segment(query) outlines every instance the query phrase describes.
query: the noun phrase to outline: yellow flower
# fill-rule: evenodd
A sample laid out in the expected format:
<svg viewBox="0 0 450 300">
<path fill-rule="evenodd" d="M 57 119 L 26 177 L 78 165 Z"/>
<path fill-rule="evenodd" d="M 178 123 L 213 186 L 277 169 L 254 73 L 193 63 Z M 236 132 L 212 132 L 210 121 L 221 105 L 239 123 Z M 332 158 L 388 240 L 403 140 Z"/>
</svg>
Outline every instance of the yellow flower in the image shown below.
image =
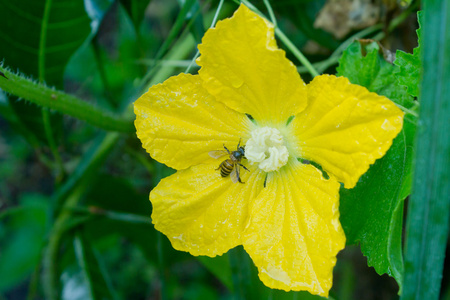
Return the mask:
<svg viewBox="0 0 450 300">
<path fill-rule="evenodd" d="M 241 5 L 233 17 L 217 23 L 216 28 L 207 31 L 200 46 L 199 75 L 181 74 L 153 87 L 135 102 L 137 136 L 153 158 L 177 170 L 175 174 L 162 180 L 149 196 L 153 206 L 152 220 L 156 228 L 169 238 L 174 248 L 196 255 L 216 256 L 242 244 L 259 270 L 259 277 L 268 287 L 287 290 L 304 290 L 326 297 L 332 284 L 332 273 L 337 253 L 345 246 L 345 237 L 339 221 L 339 181 L 347 188 L 352 188 L 375 160 L 383 156 L 402 127 L 403 113 L 388 99 L 370 92 L 365 88 L 351 84 L 346 78 L 327 75 L 318 76 L 306 87 L 293 64 L 286 59 L 284 51 L 277 48 L 272 24 Z M 233 183 L 230 177 L 222 177 L 217 169 L 221 161 L 208 156 L 209 151 L 222 150 L 224 145 L 233 152 L 240 139 L 244 145 L 246 158 L 240 162 L 250 170 L 239 169 L 243 184 Z M 326 180 L 320 171 L 310 164 L 303 164 L 300 159 L 317 162 L 330 177 Z"/>
</svg>

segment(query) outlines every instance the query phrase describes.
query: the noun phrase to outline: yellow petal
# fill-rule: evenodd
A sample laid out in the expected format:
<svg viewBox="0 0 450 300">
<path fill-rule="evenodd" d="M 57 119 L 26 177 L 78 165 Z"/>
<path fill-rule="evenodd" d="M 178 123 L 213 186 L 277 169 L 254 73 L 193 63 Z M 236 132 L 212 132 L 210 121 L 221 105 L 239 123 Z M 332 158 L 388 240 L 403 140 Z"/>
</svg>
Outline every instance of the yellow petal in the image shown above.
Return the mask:
<svg viewBox="0 0 450 300">
<path fill-rule="evenodd" d="M 371 164 L 384 155 L 391 145 L 392 141 L 401 130 L 403 123 L 403 113 L 395 104 L 385 97 L 369 92 L 366 88 L 351 84 L 346 78 L 329 75 L 322 75 L 315 78 L 308 86 L 308 106 L 305 110 L 295 117 L 291 124 L 294 130 L 294 135 L 297 139 L 296 151 L 298 156 L 311 160 L 321 165 L 324 170 L 335 177 L 344 184 L 347 189 L 355 186 L 360 176 L 366 172 Z"/>
<path fill-rule="evenodd" d="M 243 245 L 258 268 L 260 278 L 268 287 L 286 290 L 304 290 L 326 297 L 332 285 L 332 271 L 336 261 L 336 255 L 345 246 L 345 237 L 339 221 L 339 183 L 333 179 L 325 180 L 319 171 L 310 165 L 302 165 L 297 162 L 280 172 L 270 173 L 267 182 L 267 186 L 259 195 L 251 208 L 251 219 L 249 225 L 244 234 Z"/>
<path fill-rule="evenodd" d="M 268 125 L 278 122 L 286 122 L 288 118 L 303 110 L 306 105 L 305 86 L 295 67 L 285 56 L 285 52 L 277 48 L 274 33 L 273 25 L 250 10 L 242 4 L 232 18 L 218 22 L 216 27 L 207 31 L 199 48 L 201 55 L 197 62 L 202 67 L 199 72 L 204 82 L 204 87 L 219 100 L 234 110 L 252 115 L 259 124 Z"/>
<path fill-rule="evenodd" d="M 194 255 L 204 255 L 211 256 L 220 255 L 232 248 L 241 244 L 241 236 L 249 217 L 248 208 L 250 199 L 254 199 L 263 187 L 264 179 L 264 174 L 248 166 L 251 171 L 244 171 L 241 167 L 241 178 L 244 184 L 233 183 L 230 177 L 222 178 L 216 168 L 222 161 L 218 160 L 216 164 L 203 164 L 179 171 L 173 175 L 162 180 L 150 194 L 150 199 L 153 205 L 152 220 L 156 228 L 167 236 L 175 249 L 189 252 Z"/>
<path fill-rule="evenodd" d="M 214 161 L 207 153 L 211 150 L 223 150 L 224 143 L 231 151 L 235 150 L 240 138 L 246 141 L 250 126 L 254 125 L 247 117 L 230 109 L 221 103 L 217 102 L 202 86 L 201 78 L 197 75 L 181 74 L 167 80 L 163 83 L 152 87 L 134 103 L 134 111 L 136 115 L 135 125 L 137 130 L 137 134 L 147 152 L 155 159 L 175 169 L 183 169 L 201 163 L 206 163 Z"/>
</svg>

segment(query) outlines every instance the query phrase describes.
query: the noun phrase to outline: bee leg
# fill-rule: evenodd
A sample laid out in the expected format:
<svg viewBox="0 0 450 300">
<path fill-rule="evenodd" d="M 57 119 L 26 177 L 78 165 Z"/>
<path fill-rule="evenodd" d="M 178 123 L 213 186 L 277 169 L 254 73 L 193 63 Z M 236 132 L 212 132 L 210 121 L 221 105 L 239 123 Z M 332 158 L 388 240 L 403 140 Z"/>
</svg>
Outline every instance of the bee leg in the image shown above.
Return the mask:
<svg viewBox="0 0 450 300">
<path fill-rule="evenodd" d="M 230 151 L 227 149 L 225 145 L 223 145 L 224 149 L 228 152 L 229 155 L 231 155 Z"/>
<path fill-rule="evenodd" d="M 243 184 L 246 182 L 242 182 L 240 178 L 240 170 L 239 166 L 236 166 L 236 170 L 238 182 Z"/>
<path fill-rule="evenodd" d="M 245 169 L 245 170 L 249 171 L 249 169 L 248 169 L 243 165 L 239 163 L 239 165 Z"/>
<path fill-rule="evenodd" d="M 216 170 L 215 168 L 216 171 L 221 169 L 221 168 L 223 164 L 223 161 Z"/>
</svg>

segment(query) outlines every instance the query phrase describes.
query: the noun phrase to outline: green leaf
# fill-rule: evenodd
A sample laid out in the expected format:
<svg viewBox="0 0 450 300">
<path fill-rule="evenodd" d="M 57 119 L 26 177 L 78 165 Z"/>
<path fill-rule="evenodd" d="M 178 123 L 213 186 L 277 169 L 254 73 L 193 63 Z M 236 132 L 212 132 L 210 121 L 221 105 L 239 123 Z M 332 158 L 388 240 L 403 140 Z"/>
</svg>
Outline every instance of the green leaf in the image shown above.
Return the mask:
<svg viewBox="0 0 450 300">
<path fill-rule="evenodd" d="M 88 299 L 113 299 L 117 298 L 112 287 L 111 281 L 108 276 L 99 260 L 100 256 L 95 252 L 88 240 L 79 234 L 75 236 L 73 243 L 76 257 L 79 267 L 82 271 L 84 284 L 87 288 L 88 292 Z"/>
<path fill-rule="evenodd" d="M 187 15 L 186 17 L 186 21 L 192 22 L 192 25 L 190 26 L 190 30 L 194 37 L 195 41 L 199 44 L 201 43 L 201 40 L 204 35 L 205 31 L 204 26 L 204 22 L 203 15 L 201 9 L 200 4 L 198 0 L 196 0 L 190 11 Z M 186 0 L 178 0 L 178 1 L 181 7 L 185 1 Z"/>
<path fill-rule="evenodd" d="M 223 254 L 225 255 L 215 257 L 199 256 L 195 258 L 199 261 L 212 273 L 230 290 L 233 290 L 232 274 L 228 256 L 228 254 Z"/>
<path fill-rule="evenodd" d="M 8 29 L 0 32 L 0 56 L 5 59 L 4 63 L 14 69 L 18 68 L 23 73 L 44 79 L 47 84 L 62 87 L 63 72 L 66 64 L 75 51 L 85 42 L 93 29 L 90 25 L 92 21 L 99 22 L 100 20 L 94 20 L 86 13 L 83 1 L 60 0 L 54 1 L 48 0 L 44 1 L 22 0 L 12 1 L 0 0 L 0 28 Z M 48 5 L 48 15 L 43 13 Z"/>
<path fill-rule="evenodd" d="M 267 299 L 270 292 L 270 289 L 263 285 L 261 281 L 257 278 L 258 271 L 253 263 L 251 259 L 242 246 L 238 246 L 228 251 L 229 262 L 231 269 L 233 288 L 233 294 L 235 299 L 239 300 L 248 298 L 249 299 Z"/>
<path fill-rule="evenodd" d="M 295 292 L 297 291 L 291 291 L 287 292 L 282 290 L 272 289 L 264 285 L 258 277 L 258 270 L 251 259 L 242 246 L 238 246 L 228 251 L 227 255 L 229 259 L 229 265 L 231 268 L 231 273 L 233 288 L 232 290 L 234 299 L 238 300 L 243 299 L 266 299 L 289 300 L 297 299 L 312 300 L 332 300 L 332 297 L 324 298 L 317 295 L 313 295 L 305 291 Z"/>
<path fill-rule="evenodd" d="M 68 207 L 77 205 L 86 189 L 87 186 L 91 186 L 91 182 L 97 173 L 99 167 L 103 165 L 104 161 L 116 144 L 119 137 L 118 133 L 109 133 L 107 134 L 101 133 L 93 142 L 85 153 L 75 169 L 67 180 L 53 195 L 53 201 L 56 205 L 59 213 L 54 223 L 51 233 L 48 238 L 48 244 L 44 253 L 43 266 L 43 290 L 47 299 L 58 299 L 60 290 L 60 273 L 61 269 L 59 268 L 60 250 L 61 245 L 66 233 L 66 229 L 71 228 L 86 221 L 86 218 L 74 218 L 71 211 L 59 209 L 62 204 Z"/>
<path fill-rule="evenodd" d="M 8 122 L 10 127 L 25 138 L 29 144 L 33 147 L 39 147 L 39 142 L 36 136 L 24 125 L 16 114 L 11 104 L 7 99 L 7 97 L 3 90 L 0 90 L 0 115 Z"/>
<path fill-rule="evenodd" d="M 396 74 L 398 80 L 400 84 L 406 86 L 409 94 L 415 97 L 419 96 L 420 77 L 422 70 L 421 51 L 421 30 L 422 16 L 421 12 L 418 12 L 417 16 L 419 24 L 419 29 L 416 31 L 418 36 L 418 46 L 413 51 L 413 55 L 397 49 L 396 58 L 394 62 L 400 69 Z"/>
<path fill-rule="evenodd" d="M 124 178 L 113 177 L 105 174 L 102 174 L 94 180 L 91 191 L 86 195 L 85 205 L 92 208 L 92 210 L 98 216 L 85 224 L 89 234 L 90 239 L 95 240 L 113 234 L 119 234 L 139 246 L 150 261 L 156 259 L 156 232 L 150 222 L 151 209 L 151 205 L 148 199 L 148 194 L 138 194 L 131 184 Z M 103 211 L 110 211 L 134 214 L 149 219 L 147 224 L 109 218 Z"/>
<path fill-rule="evenodd" d="M 70 82 L 76 82 L 78 88 L 76 93 L 87 94 L 106 110 L 117 109 L 122 110 L 132 100 L 138 97 L 135 84 L 130 79 L 140 78 L 144 75 L 146 70 L 140 61 L 149 55 L 156 52 L 159 46 L 161 37 L 154 32 L 150 26 L 141 26 L 137 33 L 132 19 L 122 5 L 114 5 L 105 17 L 104 24 L 115 24 L 109 30 L 108 36 L 114 37 L 114 47 L 111 47 L 110 41 L 104 38 L 103 32 L 99 32 L 90 44 L 85 45 L 76 52 L 66 67 L 65 79 Z"/>
<path fill-rule="evenodd" d="M 374 267 L 379 274 L 388 274 L 396 279 L 401 289 L 403 269 L 403 261 L 401 247 L 401 239 L 403 219 L 403 200 L 410 193 L 411 183 L 411 163 L 416 124 L 416 118 L 411 114 L 405 114 L 403 128 L 384 157 L 378 160 L 372 165 L 367 173 L 363 175 L 355 188 L 348 190 L 341 187 L 341 221 L 347 237 L 347 244 L 353 244 L 360 243 L 362 251 L 368 259 L 368 264 Z M 395 78 L 394 73 L 397 67 L 387 62 L 384 58 L 377 43 L 373 42 L 363 46 L 358 41 L 348 47 L 341 58 L 338 70 L 338 75 L 347 77 L 353 83 L 364 86 L 371 91 L 387 97 L 402 107 L 414 113 L 415 103 L 412 97 L 407 94 L 405 87 L 399 85 Z"/>
<path fill-rule="evenodd" d="M 139 30 L 140 25 L 144 17 L 145 13 L 145 11 L 151 0 L 120 0 L 120 2 L 125 9 L 132 21 L 136 32 L 140 31 Z"/>
<path fill-rule="evenodd" d="M 36 195 L 24 195 L 20 201 L 22 205 L 16 208 L 12 208 L 1 213 L 0 218 L 0 292 L 5 292 L 25 281 L 32 273 L 38 265 L 47 230 L 47 223 L 49 219 L 48 210 L 48 199 L 42 196 Z"/>
<path fill-rule="evenodd" d="M 13 1 L 5 0 L 0 0 L 0 28 L 8 29 L 0 31 L 0 58 L 4 60 L 4 64 L 12 68 L 41 81 L 45 81 L 49 85 L 62 89 L 64 68 L 71 57 L 75 52 L 98 27 L 100 15 L 97 11 L 100 5 L 87 5 L 107 0 L 76 1 L 66 0 L 53 1 L 49 0 L 44 1 L 22 0 Z M 42 141 L 47 141 L 41 112 L 41 108 L 21 101 L 16 101 L 14 97 L 9 102 L 21 122 Z M 51 115 L 52 128 L 57 130 L 55 136 L 62 138 L 62 119 L 60 115 Z M 85 10 L 84 1 L 89 8 L 89 16 Z M 97 14 L 91 13 L 96 10 Z"/>
<path fill-rule="evenodd" d="M 365 87 L 370 91 L 375 92 L 388 98 L 404 108 L 415 109 L 416 104 L 411 96 L 406 91 L 406 87 L 399 85 L 394 73 L 398 71 L 398 67 L 391 64 L 385 60 L 384 56 L 388 54 L 375 42 L 371 42 L 363 45 L 359 42 L 354 42 L 345 50 L 339 62 L 337 75 L 347 77 L 351 82 Z"/>
<path fill-rule="evenodd" d="M 182 6 L 180 11 L 173 26 L 170 31 L 169 34 L 161 47 L 158 52 L 155 59 L 158 60 L 165 55 L 169 48 L 174 42 L 182 30 L 183 25 L 187 20 L 189 15 L 192 14 L 192 9 L 195 8 L 195 5 L 198 4 L 196 0 L 186 0 Z"/>
<path fill-rule="evenodd" d="M 411 141 L 407 139 L 407 135 L 403 130 L 394 141 L 393 145 L 383 158 L 378 160 L 372 165 L 367 173 L 363 175 L 355 188 L 349 190 L 342 188 L 340 192 L 341 198 L 340 202 L 341 220 L 347 239 L 347 244 L 355 244 L 360 243 L 362 252 L 368 257 L 368 266 L 373 266 L 379 274 L 385 273 L 395 278 L 401 287 L 403 272 L 403 262 L 401 244 L 403 217 L 403 205 L 402 186 L 406 183 L 409 169 L 406 165 L 411 163 Z M 405 126 L 413 127 L 406 122 Z"/>
<path fill-rule="evenodd" d="M 439 299 L 444 263 L 449 231 L 450 211 L 450 186 L 449 182 L 450 174 L 450 140 L 449 136 L 450 94 L 450 32 L 450 8 L 449 1 L 427 0 L 422 2 L 423 6 L 423 18 L 422 27 L 423 33 L 421 47 L 423 63 L 423 77 L 421 82 L 420 97 L 421 103 L 416 147 L 415 152 L 414 188 L 409 203 L 406 228 L 404 289 L 401 300 L 420 299 L 435 300 Z"/>
</svg>

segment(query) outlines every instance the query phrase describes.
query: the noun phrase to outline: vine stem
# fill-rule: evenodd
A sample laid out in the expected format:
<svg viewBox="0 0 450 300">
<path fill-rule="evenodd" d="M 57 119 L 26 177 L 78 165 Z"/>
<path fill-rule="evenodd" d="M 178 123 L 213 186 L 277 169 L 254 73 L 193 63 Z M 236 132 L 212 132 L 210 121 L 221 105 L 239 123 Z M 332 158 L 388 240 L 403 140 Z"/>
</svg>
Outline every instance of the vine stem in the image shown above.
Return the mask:
<svg viewBox="0 0 450 300">
<path fill-rule="evenodd" d="M 219 4 L 216 11 L 212 22 L 210 28 L 214 27 L 214 26 L 216 23 L 220 12 L 224 2 L 224 0 L 220 0 Z M 196 53 L 194 56 L 189 65 L 185 71 L 185 73 L 189 73 L 189 72 L 197 58 L 198 58 L 200 54 L 199 50 L 198 49 Z"/>
<path fill-rule="evenodd" d="M 277 22 L 275 16 L 275 15 L 271 6 L 269 0 L 263 0 L 264 3 L 268 11 L 270 17 L 271 19 L 272 24 L 273 22 L 274 27 L 277 27 Z"/>
<path fill-rule="evenodd" d="M 320 76 L 318 72 L 309 61 L 303 54 L 288 38 L 278 27 L 276 28 L 275 29 L 275 33 L 278 37 L 292 53 L 303 65 L 309 72 L 313 77 L 318 76 Z"/>
<path fill-rule="evenodd" d="M 131 115 L 119 116 L 111 112 L 100 109 L 76 97 L 35 82 L 13 73 L 6 69 L 0 66 L 0 72 L 4 73 L 8 79 L 0 77 L 0 89 L 6 92 L 36 104 L 47 108 L 56 110 L 62 113 L 87 122 L 92 125 L 109 131 L 128 132 L 134 132 L 133 120 Z"/>
<path fill-rule="evenodd" d="M 116 144 L 120 136 L 118 133 L 110 133 L 100 135 L 91 148 L 86 153 L 69 180 L 61 187 L 54 197 L 57 204 L 61 202 L 63 207 L 76 207 L 81 199 L 86 190 L 90 185 L 92 176 L 99 167 Z M 59 272 L 58 267 L 58 263 L 61 245 L 66 232 L 89 217 L 74 222 L 73 217 L 73 211 L 65 209 L 59 213 L 54 223 L 44 255 L 43 266 L 43 280 L 46 299 L 55 300 L 59 299 L 59 280 L 58 276 Z"/>
</svg>

